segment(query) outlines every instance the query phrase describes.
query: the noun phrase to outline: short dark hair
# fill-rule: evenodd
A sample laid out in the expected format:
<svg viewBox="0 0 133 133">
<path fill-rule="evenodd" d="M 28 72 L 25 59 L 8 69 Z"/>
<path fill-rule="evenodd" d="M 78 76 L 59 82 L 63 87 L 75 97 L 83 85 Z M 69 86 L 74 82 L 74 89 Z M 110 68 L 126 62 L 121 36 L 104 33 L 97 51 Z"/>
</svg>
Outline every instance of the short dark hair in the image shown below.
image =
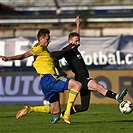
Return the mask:
<svg viewBox="0 0 133 133">
<path fill-rule="evenodd" d="M 37 38 L 38 40 L 41 36 L 45 36 L 46 34 L 50 34 L 50 30 L 46 29 L 41 29 L 38 31 Z"/>
<path fill-rule="evenodd" d="M 79 37 L 80 35 L 76 32 L 71 32 L 68 37 L 68 39 L 72 39 L 70 38 L 77 36 Z"/>
</svg>

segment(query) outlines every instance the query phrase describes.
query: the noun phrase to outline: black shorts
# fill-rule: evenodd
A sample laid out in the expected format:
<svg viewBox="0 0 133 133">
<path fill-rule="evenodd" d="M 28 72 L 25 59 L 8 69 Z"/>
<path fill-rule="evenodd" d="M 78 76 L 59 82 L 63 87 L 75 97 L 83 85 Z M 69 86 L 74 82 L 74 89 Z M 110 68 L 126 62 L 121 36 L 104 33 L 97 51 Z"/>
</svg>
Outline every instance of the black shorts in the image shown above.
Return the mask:
<svg viewBox="0 0 133 133">
<path fill-rule="evenodd" d="M 90 94 L 90 90 L 88 90 L 88 83 L 91 79 L 92 81 L 92 78 L 85 77 L 81 77 L 75 80 L 79 81 L 82 85 L 82 89 L 80 91 L 81 96 L 84 96 Z"/>
</svg>

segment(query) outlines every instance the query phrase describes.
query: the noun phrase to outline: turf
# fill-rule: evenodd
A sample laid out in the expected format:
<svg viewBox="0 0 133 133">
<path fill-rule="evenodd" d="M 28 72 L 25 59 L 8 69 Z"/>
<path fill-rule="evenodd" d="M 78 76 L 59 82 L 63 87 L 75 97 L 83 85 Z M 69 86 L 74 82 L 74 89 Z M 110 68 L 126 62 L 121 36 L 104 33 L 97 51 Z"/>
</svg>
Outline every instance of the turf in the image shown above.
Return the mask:
<svg viewBox="0 0 133 133">
<path fill-rule="evenodd" d="M 101 105 L 91 104 L 90 107 L 88 111 L 76 114 L 71 117 L 72 124 L 70 125 L 65 124 L 62 119 L 55 124 L 50 124 L 50 120 L 52 116 L 51 114 L 39 113 L 33 113 L 26 115 L 28 116 L 23 117 L 18 120 L 15 119 L 16 112 L 24 106 L 22 105 L 1 105 L 0 108 L 0 133 L 132 133 L 133 131 L 133 111 L 131 114 L 125 115 L 120 112 L 117 104 L 105 105 Z M 64 108 L 64 107 L 65 106 L 61 107 Z"/>
</svg>

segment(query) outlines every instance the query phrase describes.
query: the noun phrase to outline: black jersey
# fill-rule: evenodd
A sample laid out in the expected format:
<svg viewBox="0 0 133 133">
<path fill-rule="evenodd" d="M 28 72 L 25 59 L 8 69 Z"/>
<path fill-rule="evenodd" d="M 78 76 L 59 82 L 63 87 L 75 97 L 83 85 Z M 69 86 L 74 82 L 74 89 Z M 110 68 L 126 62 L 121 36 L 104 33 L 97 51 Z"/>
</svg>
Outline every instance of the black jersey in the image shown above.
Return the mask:
<svg viewBox="0 0 133 133">
<path fill-rule="evenodd" d="M 63 56 L 67 62 L 70 68 L 75 75 L 75 80 L 80 81 L 78 82 L 82 83 L 82 88 L 80 92 L 80 96 L 81 94 L 82 96 L 90 94 L 90 91 L 88 89 L 88 81 L 90 80 L 89 78 L 89 74 L 87 69 L 85 63 L 81 54 L 78 50 L 79 49 L 75 48 L 63 54 Z M 64 50 L 66 48 L 65 46 Z"/>
<path fill-rule="evenodd" d="M 78 50 L 79 49 L 75 48 L 63 54 L 64 57 L 66 61 L 67 61 L 70 68 L 75 75 L 75 79 L 79 81 L 80 81 L 80 78 L 85 77 L 83 78 L 88 78 L 89 76 L 89 74 L 84 61 L 81 54 Z"/>
</svg>

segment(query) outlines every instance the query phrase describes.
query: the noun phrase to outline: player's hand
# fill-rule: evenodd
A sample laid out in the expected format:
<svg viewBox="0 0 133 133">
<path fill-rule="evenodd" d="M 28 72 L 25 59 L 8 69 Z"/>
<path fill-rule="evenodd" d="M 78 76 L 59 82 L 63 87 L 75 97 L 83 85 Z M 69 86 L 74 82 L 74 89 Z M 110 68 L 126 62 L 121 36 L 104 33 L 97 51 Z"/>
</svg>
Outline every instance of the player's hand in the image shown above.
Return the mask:
<svg viewBox="0 0 133 133">
<path fill-rule="evenodd" d="M 80 26 L 80 15 L 78 15 L 75 20 L 77 26 Z"/>
<path fill-rule="evenodd" d="M 0 60 L 1 59 L 4 61 L 8 61 L 8 57 L 2 56 L 0 56 Z"/>
<path fill-rule="evenodd" d="M 75 48 L 75 44 L 70 43 L 66 48 L 65 50 L 68 51 L 73 50 L 71 49 Z"/>
</svg>

